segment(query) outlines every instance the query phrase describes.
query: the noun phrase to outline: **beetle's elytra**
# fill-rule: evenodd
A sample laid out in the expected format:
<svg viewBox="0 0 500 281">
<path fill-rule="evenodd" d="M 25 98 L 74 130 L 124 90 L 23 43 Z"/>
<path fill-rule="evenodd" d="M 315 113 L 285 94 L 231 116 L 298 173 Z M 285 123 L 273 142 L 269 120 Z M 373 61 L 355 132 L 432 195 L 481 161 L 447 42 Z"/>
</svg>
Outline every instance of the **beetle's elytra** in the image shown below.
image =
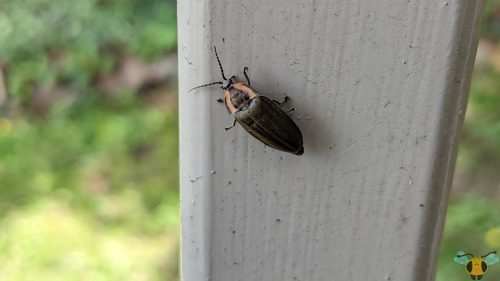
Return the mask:
<svg viewBox="0 0 500 281">
<path fill-rule="evenodd" d="M 265 144 L 278 150 L 298 155 L 304 154 L 302 133 L 296 124 L 280 106 L 288 100 L 288 97 L 281 103 L 263 96 L 258 95 L 256 91 L 250 87 L 250 82 L 246 71 L 248 68 L 244 66 L 243 73 L 249 85 L 241 83 L 234 83 L 235 75 L 226 80 L 215 46 L 214 47 L 215 54 L 221 71 L 223 81 L 218 81 L 202 85 L 191 89 L 189 92 L 195 89 L 216 84 L 222 84 L 221 88 L 225 90 L 224 101 L 228 112 L 236 118 L 230 127 L 224 129 L 228 130 L 235 126 L 236 121 L 248 132 L 253 136 Z M 218 102 L 223 102 L 219 98 Z"/>
</svg>

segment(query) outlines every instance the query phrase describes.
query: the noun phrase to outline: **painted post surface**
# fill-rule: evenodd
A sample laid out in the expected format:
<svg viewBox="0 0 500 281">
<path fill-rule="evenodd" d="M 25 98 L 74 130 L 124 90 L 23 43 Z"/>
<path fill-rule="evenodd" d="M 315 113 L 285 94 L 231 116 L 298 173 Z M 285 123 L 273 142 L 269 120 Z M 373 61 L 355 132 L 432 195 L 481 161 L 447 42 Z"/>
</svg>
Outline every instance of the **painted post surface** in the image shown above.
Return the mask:
<svg viewBox="0 0 500 281">
<path fill-rule="evenodd" d="M 354 0 L 200 1 L 178 0 L 181 187 L 182 230 L 182 273 L 184 281 L 213 280 L 433 280 L 461 127 L 465 111 L 484 1 L 449 0 L 445 1 L 427 0 L 418 1 Z M 243 82 L 242 67 L 248 66 L 252 88 L 272 99 L 282 100 L 286 93 L 292 100 L 284 108 L 296 108 L 290 115 L 303 132 L 305 152 L 301 157 L 277 151 L 253 138 L 239 125 L 227 132 L 223 129 L 234 122 L 223 105 L 215 101 L 225 93 L 217 85 L 186 93 L 190 88 L 222 79 L 213 50 L 216 45 L 226 76 L 237 75 Z"/>
</svg>

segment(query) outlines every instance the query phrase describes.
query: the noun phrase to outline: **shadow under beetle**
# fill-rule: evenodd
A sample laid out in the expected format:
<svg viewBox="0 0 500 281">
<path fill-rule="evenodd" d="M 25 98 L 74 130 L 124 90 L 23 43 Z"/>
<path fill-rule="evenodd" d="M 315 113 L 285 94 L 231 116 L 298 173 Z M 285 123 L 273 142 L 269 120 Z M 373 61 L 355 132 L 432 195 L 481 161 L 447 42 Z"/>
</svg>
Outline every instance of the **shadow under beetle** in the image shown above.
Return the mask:
<svg viewBox="0 0 500 281">
<path fill-rule="evenodd" d="M 280 106 L 290 99 L 288 97 L 281 103 L 263 96 L 258 95 L 255 90 L 250 87 L 250 82 L 247 73 L 247 67 L 244 67 L 243 73 L 247 81 L 248 85 L 241 83 L 234 83 L 235 75 L 226 80 L 215 46 L 214 47 L 215 54 L 221 71 L 223 81 L 217 81 L 192 88 L 189 92 L 195 89 L 216 84 L 222 84 L 221 88 L 225 90 L 224 101 L 228 112 L 236 118 L 230 127 L 224 129 L 228 130 L 234 127 L 237 121 L 247 132 L 265 144 L 278 150 L 298 155 L 304 154 L 302 133 L 296 124 Z M 218 102 L 223 102 L 220 98 Z"/>
</svg>

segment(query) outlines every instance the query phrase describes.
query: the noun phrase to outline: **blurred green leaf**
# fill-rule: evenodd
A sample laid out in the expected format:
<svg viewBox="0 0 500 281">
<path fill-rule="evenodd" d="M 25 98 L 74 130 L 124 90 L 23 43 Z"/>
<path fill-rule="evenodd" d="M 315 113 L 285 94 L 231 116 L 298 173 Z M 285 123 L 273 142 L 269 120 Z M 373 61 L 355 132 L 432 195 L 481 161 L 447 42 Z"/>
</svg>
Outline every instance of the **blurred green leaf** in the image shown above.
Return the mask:
<svg viewBox="0 0 500 281">
<path fill-rule="evenodd" d="M 153 102 L 146 102 L 138 88 L 102 92 L 98 84 L 113 75 L 127 57 L 153 61 L 176 49 L 176 2 L 169 0 L 1 0 L 0 16 L 0 59 L 9 100 L 0 108 L 0 210 L 0 280 L 9 280 L 91 280 L 178 280 L 179 229 L 180 223 L 178 192 L 178 124 L 175 91 L 163 87 Z"/>
</svg>

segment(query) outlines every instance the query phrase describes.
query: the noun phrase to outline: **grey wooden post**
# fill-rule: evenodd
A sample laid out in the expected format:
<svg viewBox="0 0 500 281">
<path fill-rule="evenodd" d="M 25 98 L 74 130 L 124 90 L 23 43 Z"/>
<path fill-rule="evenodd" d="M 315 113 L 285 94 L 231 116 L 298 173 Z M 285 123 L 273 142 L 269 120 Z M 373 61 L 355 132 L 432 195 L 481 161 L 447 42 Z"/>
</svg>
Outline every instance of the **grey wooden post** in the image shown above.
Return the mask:
<svg viewBox="0 0 500 281">
<path fill-rule="evenodd" d="M 477 47 L 479 26 L 484 4 L 484 0 L 350 0 L 200 1 L 182 0 L 178 2 L 180 128 L 182 236 L 182 273 L 184 281 L 286 280 L 433 280 L 434 276 L 461 126 L 465 111 L 471 73 Z M 215 102 L 225 94 L 217 85 L 186 93 L 191 87 L 222 79 L 213 50 L 216 45 L 226 76 L 240 75 L 244 66 L 248 66 L 251 84 L 261 94 L 280 101 L 287 94 L 296 110 L 290 114 L 302 130 L 306 151 L 301 157 L 274 150 L 253 138 L 238 125 L 229 131 L 223 130 L 234 121 L 223 105 Z"/>
</svg>

